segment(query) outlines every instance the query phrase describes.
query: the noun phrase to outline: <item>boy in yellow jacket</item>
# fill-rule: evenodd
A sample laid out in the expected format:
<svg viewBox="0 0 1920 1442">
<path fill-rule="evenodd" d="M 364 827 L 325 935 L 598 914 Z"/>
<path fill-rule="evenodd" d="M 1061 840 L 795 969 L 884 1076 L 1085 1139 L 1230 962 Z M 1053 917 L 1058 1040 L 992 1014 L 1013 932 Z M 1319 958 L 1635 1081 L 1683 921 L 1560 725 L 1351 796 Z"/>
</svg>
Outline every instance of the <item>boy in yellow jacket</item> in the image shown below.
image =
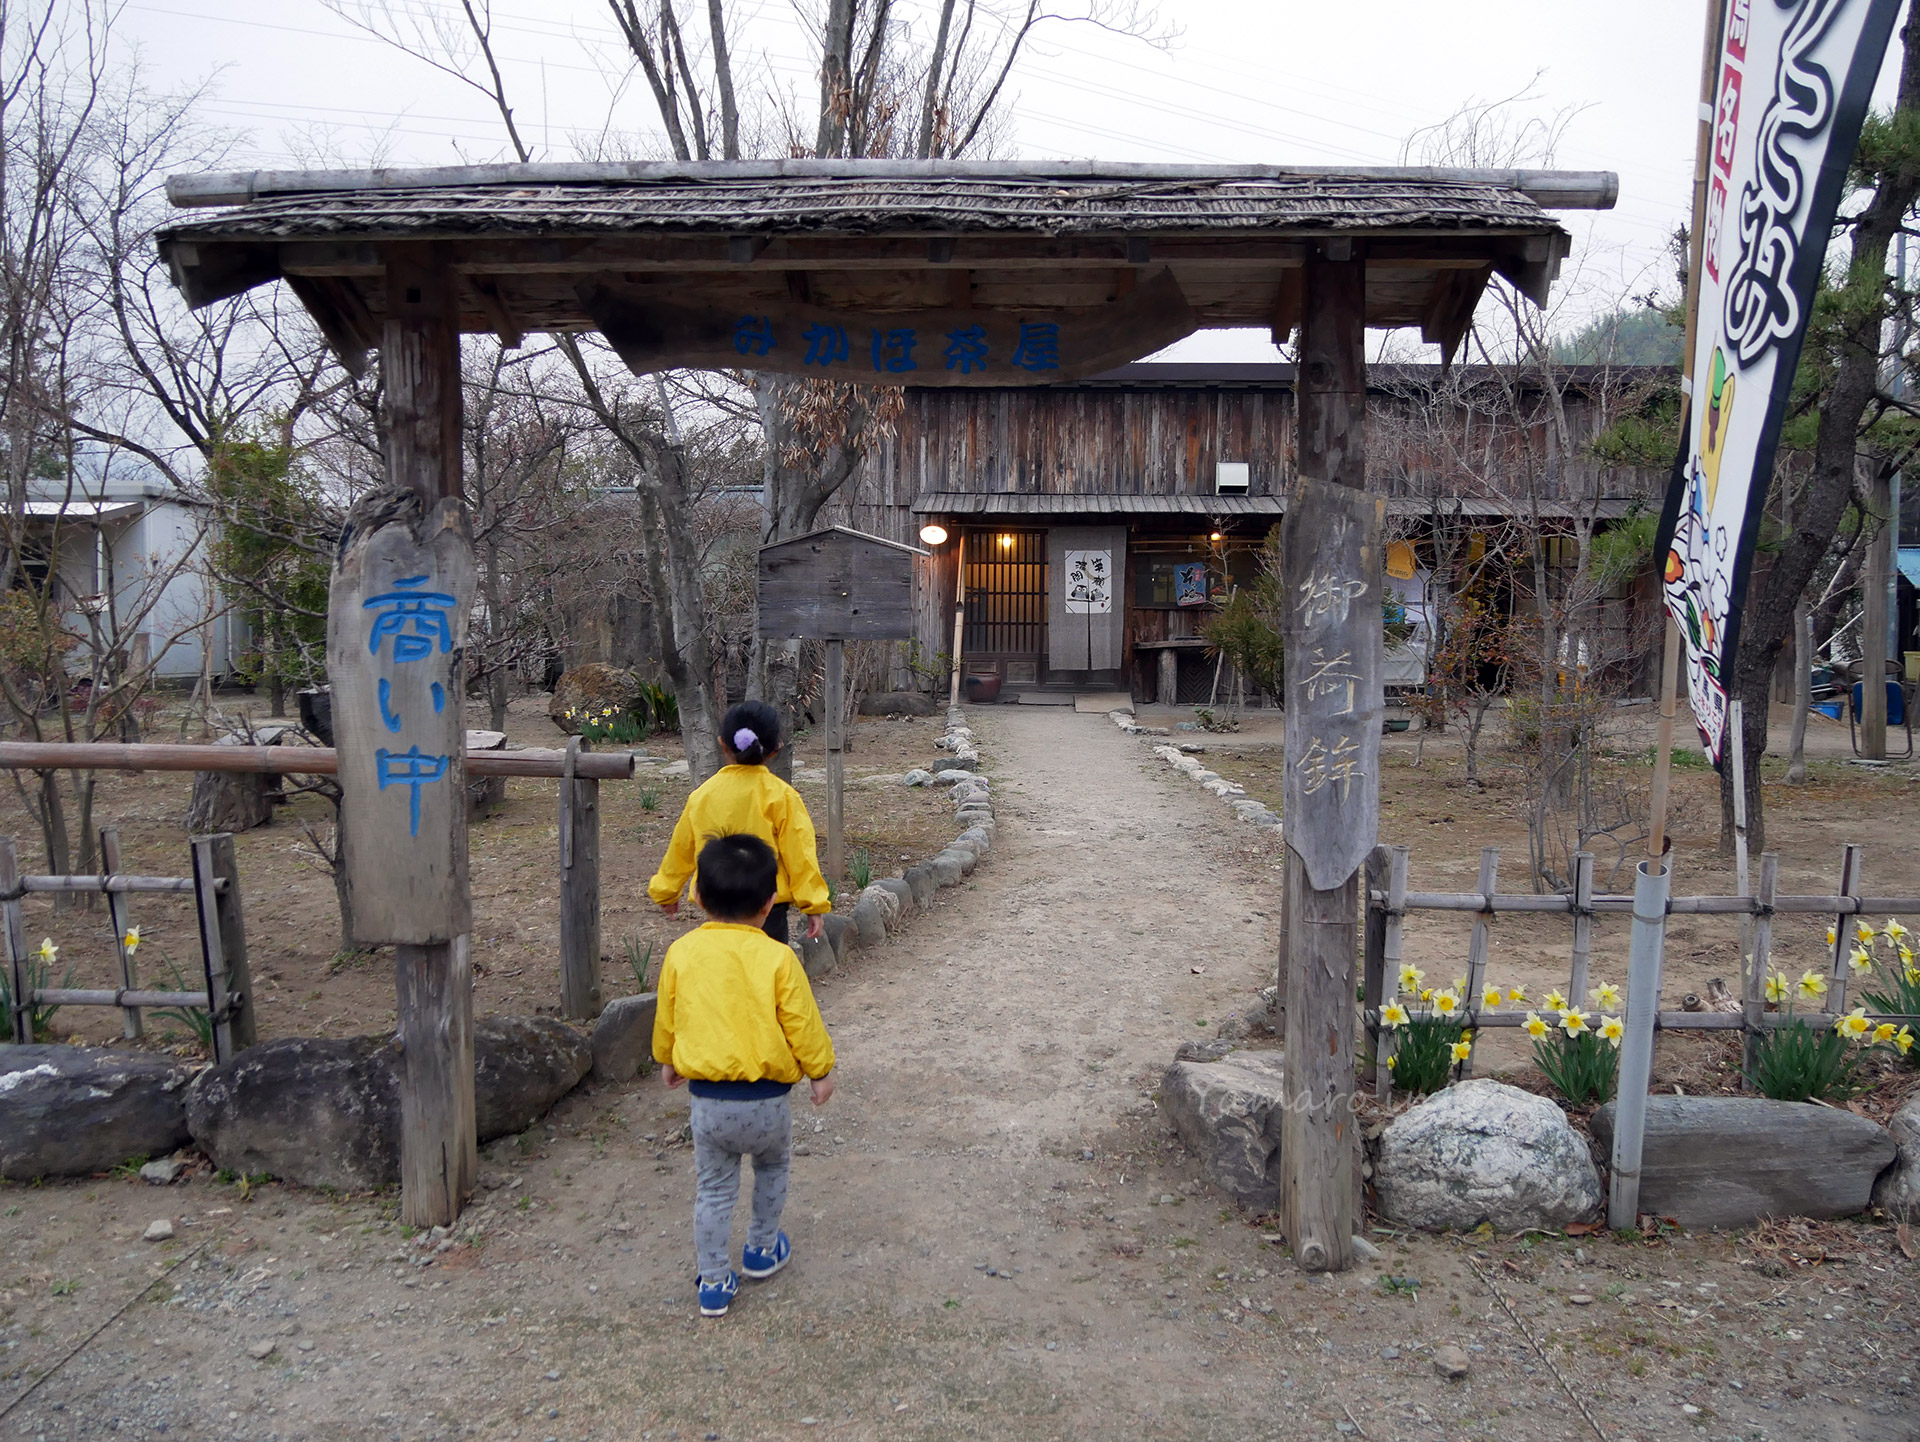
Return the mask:
<svg viewBox="0 0 1920 1442">
<path fill-rule="evenodd" d="M 787 1196 L 792 1124 L 788 1091 L 803 1075 L 810 1079 L 813 1104 L 824 1105 L 833 1093 L 834 1050 L 803 970 L 790 945 L 772 940 L 762 929 L 777 892 L 778 862 L 772 847 L 752 835 L 724 835 L 704 844 L 697 859 L 696 899 L 712 919 L 668 947 L 659 976 L 653 1050 L 669 1089 L 688 1081 L 696 1171 L 695 1230 L 700 1311 L 706 1316 L 723 1316 L 738 1290 L 739 1277 L 729 1265 L 730 1232 L 743 1154 L 755 1160 L 752 1214 L 740 1271 L 753 1280 L 771 1276 L 788 1262 L 792 1245 L 779 1226 Z"/>
<path fill-rule="evenodd" d="M 775 900 L 763 927 L 774 940 L 787 944 L 789 902 L 809 916 L 808 939 L 819 938 L 831 903 L 828 887 L 817 862 L 815 831 L 805 804 L 796 790 L 766 768 L 781 747 L 779 716 L 766 703 L 750 701 L 731 706 L 723 719 L 719 743 L 728 763 L 689 795 L 658 871 L 649 882 L 649 896 L 671 916 L 677 914 L 680 894 L 695 871 L 696 857 L 704 845 L 719 835 L 753 834 L 775 850 L 778 867 Z"/>
</svg>

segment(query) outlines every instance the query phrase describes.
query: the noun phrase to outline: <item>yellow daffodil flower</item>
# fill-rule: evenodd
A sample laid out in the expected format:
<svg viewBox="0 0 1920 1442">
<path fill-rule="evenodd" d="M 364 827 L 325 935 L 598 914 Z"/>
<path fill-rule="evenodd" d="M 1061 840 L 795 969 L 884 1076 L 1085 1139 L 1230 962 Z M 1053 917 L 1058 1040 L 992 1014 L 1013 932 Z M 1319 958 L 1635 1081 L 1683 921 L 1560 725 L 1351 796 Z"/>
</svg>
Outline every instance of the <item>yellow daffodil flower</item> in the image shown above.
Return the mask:
<svg viewBox="0 0 1920 1442">
<path fill-rule="evenodd" d="M 1826 944 L 1830 947 L 1836 946 L 1838 938 L 1836 929 L 1830 925 L 1827 929 L 1825 935 Z"/>
<path fill-rule="evenodd" d="M 1549 1025 L 1537 1012 L 1529 1011 L 1524 1026 L 1528 1035 L 1536 1040 L 1543 1038 L 1550 1029 Z"/>
<path fill-rule="evenodd" d="M 50 966 L 58 954 L 59 948 L 52 942 L 50 937 L 45 937 L 37 950 L 37 953 L 42 962 Z"/>
<path fill-rule="evenodd" d="M 1905 968 L 1904 974 L 1906 981 L 1912 984 L 1920 985 L 1920 967 L 1910 963 Z"/>
<path fill-rule="evenodd" d="M 1842 1035 L 1853 1040 L 1857 1040 L 1869 1033 L 1870 1025 L 1862 1007 L 1838 1019 L 1835 1024 L 1835 1029 Z"/>
<path fill-rule="evenodd" d="M 1872 970 L 1872 962 L 1870 954 L 1863 948 L 1856 947 L 1849 953 L 1849 965 L 1854 977 L 1859 978 L 1869 975 Z"/>
<path fill-rule="evenodd" d="M 1472 1046 L 1470 1041 L 1463 1039 L 1453 1044 L 1451 1048 L 1451 1059 L 1457 1063 L 1467 1061 L 1471 1055 Z"/>
<path fill-rule="evenodd" d="M 1511 1003 L 1523 1002 L 1527 1000 L 1525 987 L 1510 987 L 1507 992 L 1507 1001 Z"/>
<path fill-rule="evenodd" d="M 1429 988 L 1423 988 L 1419 994 L 1419 1000 L 1424 1003 L 1430 1003 L 1434 995 L 1433 989 Z"/>
<path fill-rule="evenodd" d="M 1882 935 L 1890 942 L 1899 945 L 1909 933 L 1908 929 L 1896 918 L 1889 918 L 1882 930 Z"/>
<path fill-rule="evenodd" d="M 1465 995 L 1468 989 L 1466 976 L 1455 978 L 1450 989 L 1457 995 Z"/>
<path fill-rule="evenodd" d="M 1892 1039 L 1893 1043 L 1903 1056 L 1907 1054 L 1914 1043 L 1914 1038 L 1910 1025 L 1903 1025 L 1900 1030 Z"/>
<path fill-rule="evenodd" d="M 1424 971 L 1410 963 L 1402 966 L 1399 975 L 1399 983 L 1400 989 L 1411 993 L 1417 992 L 1424 977 Z"/>
<path fill-rule="evenodd" d="M 1397 1056 L 1389 1056 L 1387 1060 L 1387 1064 L 1390 1071 L 1396 1068 L 1397 1062 Z"/>
<path fill-rule="evenodd" d="M 1603 1016 L 1599 1031 L 1599 1035 L 1605 1040 L 1616 1045 L 1620 1043 L 1624 1034 L 1623 1022 L 1617 1017 Z"/>
<path fill-rule="evenodd" d="M 1545 998 L 1545 1004 L 1549 1009 L 1559 1012 L 1566 1010 L 1567 1006 L 1567 999 L 1556 989 L 1548 992 Z"/>
<path fill-rule="evenodd" d="M 1489 986 L 1484 989 L 1482 997 L 1482 1005 L 1489 1009 L 1496 1009 L 1502 1004 L 1503 994 L 1500 988 L 1496 986 Z"/>
<path fill-rule="evenodd" d="M 123 939 L 123 945 L 126 951 L 130 954 L 136 951 L 141 942 L 141 935 L 139 926 L 134 926 L 129 928 Z"/>
<path fill-rule="evenodd" d="M 1621 995 L 1618 987 L 1611 983 L 1602 983 L 1589 993 L 1590 1000 L 1599 1008 L 1618 1008 L 1621 1004 Z"/>
<path fill-rule="evenodd" d="M 1568 1037 L 1576 1037 L 1590 1029 L 1583 1012 L 1569 1009 L 1561 1013 L 1561 1026 Z"/>
<path fill-rule="evenodd" d="M 1893 1040 L 1897 1030 L 1892 1022 L 1881 1022 L 1874 1029 L 1872 1040 L 1875 1044 L 1882 1044 Z"/>
<path fill-rule="evenodd" d="M 1897 944 L 1898 955 L 1905 964 L 1912 965 L 1915 961 L 1915 951 L 1903 941 Z"/>
<path fill-rule="evenodd" d="M 1432 1004 L 1436 1015 L 1446 1017 L 1454 1015 L 1459 1010 L 1460 998 L 1451 990 L 1440 990 L 1433 995 Z"/>
<path fill-rule="evenodd" d="M 1766 1000 L 1777 1004 L 1786 1000 L 1789 990 L 1789 983 L 1784 974 L 1774 973 L 1767 978 L 1765 989 Z"/>
<path fill-rule="evenodd" d="M 1811 968 L 1803 972 L 1798 984 L 1798 989 L 1802 997 L 1808 1000 L 1817 1000 L 1825 995 L 1828 989 L 1827 979 Z"/>
<path fill-rule="evenodd" d="M 1856 924 L 1856 938 L 1862 945 L 1871 945 L 1876 935 L 1875 929 L 1863 919 L 1857 919 Z"/>
<path fill-rule="evenodd" d="M 1409 1019 L 1408 1012 L 1396 1001 L 1390 1001 L 1381 1009 L 1380 1018 L 1381 1025 L 1391 1028 L 1406 1024 Z"/>
</svg>

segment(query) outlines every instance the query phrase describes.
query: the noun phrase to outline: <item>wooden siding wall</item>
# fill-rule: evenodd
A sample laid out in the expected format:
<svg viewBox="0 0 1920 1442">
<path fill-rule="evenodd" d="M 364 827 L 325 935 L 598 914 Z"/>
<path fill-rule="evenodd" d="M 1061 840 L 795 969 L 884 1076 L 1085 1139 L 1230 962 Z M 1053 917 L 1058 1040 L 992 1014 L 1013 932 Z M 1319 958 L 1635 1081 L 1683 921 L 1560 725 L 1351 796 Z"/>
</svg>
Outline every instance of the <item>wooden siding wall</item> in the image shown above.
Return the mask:
<svg viewBox="0 0 1920 1442">
<path fill-rule="evenodd" d="M 820 520 L 915 544 L 923 520 L 910 509 L 927 492 L 1170 495 L 1212 494 L 1216 461 L 1246 461 L 1252 495 L 1282 494 L 1294 474 L 1294 397 L 1287 385 L 1162 386 L 907 392 L 903 412 Z M 1531 463 L 1541 499 L 1577 505 L 1598 498 L 1658 501 L 1667 477 L 1661 468 L 1602 468 L 1587 453 L 1591 441 L 1630 396 L 1618 389 L 1602 394 L 1569 393 L 1565 399 L 1570 455 L 1544 467 L 1546 408 L 1541 404 L 1515 422 L 1465 389 L 1441 433 L 1405 399 L 1389 392 L 1369 396 L 1369 486 L 1393 498 L 1436 496 L 1497 499 L 1523 489 L 1515 473 Z M 942 518 L 953 537 L 929 559 L 915 562 L 915 638 L 926 661 L 951 650 L 958 537 L 966 523 L 1022 526 L 1019 517 Z M 1136 610 L 1131 604 L 1131 574 L 1122 573 L 1129 614 L 1127 646 L 1131 663 L 1133 643 L 1194 634 L 1199 616 Z M 902 653 L 894 683 L 911 684 Z M 1205 528 L 1197 516 L 1188 530 Z"/>
</svg>

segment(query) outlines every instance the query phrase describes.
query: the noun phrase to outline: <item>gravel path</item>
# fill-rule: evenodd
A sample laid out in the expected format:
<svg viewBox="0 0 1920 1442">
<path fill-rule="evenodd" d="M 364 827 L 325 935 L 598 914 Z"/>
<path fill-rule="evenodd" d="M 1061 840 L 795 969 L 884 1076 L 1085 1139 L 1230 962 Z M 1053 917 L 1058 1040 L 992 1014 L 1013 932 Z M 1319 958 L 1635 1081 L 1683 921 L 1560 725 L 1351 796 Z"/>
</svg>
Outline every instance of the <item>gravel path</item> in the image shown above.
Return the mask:
<svg viewBox="0 0 1920 1442">
<path fill-rule="evenodd" d="M 0 1407 L 151 1280 L 153 1288 L 0 1423 L 0 1437 L 289 1439 L 1088 1438 L 1592 1438 L 1535 1343 L 1574 1381 L 1605 1438 L 1920 1438 L 1914 1400 L 1916 1277 L 1887 1228 L 1827 1228 L 1769 1250 L 1723 1238 L 1382 1238 L 1386 1259 L 1337 1278 L 1301 1277 L 1259 1226 L 1199 1186 L 1152 1112 L 1151 1088 L 1179 1040 L 1204 1034 L 1268 980 L 1277 938 L 1272 847 L 1101 719 L 1047 707 L 974 712 L 1001 816 L 997 848 L 935 911 L 817 988 L 841 1056 L 840 1093 L 824 1112 L 796 1103 L 800 1145 L 788 1218 L 796 1259 L 775 1281 L 749 1285 L 726 1320 L 702 1323 L 693 1308 L 686 1100 L 649 1083 L 572 1096 L 545 1124 L 487 1150 L 481 1194 L 447 1245 L 401 1235 L 390 1199 L 337 1199 L 271 1184 L 244 1190 L 205 1175 L 161 1192 L 120 1178 L 0 1192 Z M 1429 1353 L 1443 1343 L 1468 1349 L 1470 1376 L 1443 1381 Z M 137 1238 L 161 1214 L 175 1218 L 179 1239 L 154 1246 Z"/>
</svg>

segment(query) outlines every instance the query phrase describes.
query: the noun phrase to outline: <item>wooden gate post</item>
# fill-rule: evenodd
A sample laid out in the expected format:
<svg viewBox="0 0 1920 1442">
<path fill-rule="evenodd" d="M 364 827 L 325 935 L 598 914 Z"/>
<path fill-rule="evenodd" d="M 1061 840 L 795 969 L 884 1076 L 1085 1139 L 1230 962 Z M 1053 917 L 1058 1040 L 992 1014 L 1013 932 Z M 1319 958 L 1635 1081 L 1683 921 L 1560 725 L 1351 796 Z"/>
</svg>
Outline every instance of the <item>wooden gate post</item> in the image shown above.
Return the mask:
<svg viewBox="0 0 1920 1442">
<path fill-rule="evenodd" d="M 230 832 L 190 839 L 197 912 L 216 1061 L 225 1062 L 257 1041 L 234 842 Z"/>
<path fill-rule="evenodd" d="M 395 243 L 387 247 L 381 365 L 387 415 L 387 488 L 357 502 L 333 568 L 328 648 L 344 822 L 343 839 L 356 942 L 395 945 L 400 1094 L 401 1221 L 416 1227 L 452 1224 L 474 1187 L 477 1165 L 464 734 L 464 651 L 474 581 L 471 542 L 461 504 L 461 385 L 457 282 L 436 245 Z"/>
<path fill-rule="evenodd" d="M 601 922 L 599 872 L 600 829 L 598 780 L 576 776 L 578 757 L 591 747 L 578 736 L 569 738 L 559 791 L 559 826 L 561 853 L 561 1014 L 576 1019 L 594 1019 L 601 1011 L 600 962 Z"/>
<path fill-rule="evenodd" d="M 837 889 L 844 880 L 845 851 L 844 844 L 844 746 L 845 710 L 844 643 L 837 638 L 826 641 L 826 657 L 824 691 L 827 768 L 827 823 L 826 874 Z"/>
<path fill-rule="evenodd" d="M 1285 1028 L 1288 1105 L 1284 1113 L 1281 1158 L 1283 1223 L 1297 1263 L 1310 1272 L 1350 1267 L 1359 1208 L 1356 1192 L 1358 1130 L 1353 1110 L 1356 950 L 1361 864 L 1377 839 L 1381 711 L 1380 534 L 1385 502 L 1352 494 L 1365 489 L 1364 259 L 1353 239 L 1330 239 L 1310 246 L 1305 266 L 1297 398 L 1299 483 L 1290 506 L 1286 540 L 1287 631 L 1286 704 Z"/>
</svg>

